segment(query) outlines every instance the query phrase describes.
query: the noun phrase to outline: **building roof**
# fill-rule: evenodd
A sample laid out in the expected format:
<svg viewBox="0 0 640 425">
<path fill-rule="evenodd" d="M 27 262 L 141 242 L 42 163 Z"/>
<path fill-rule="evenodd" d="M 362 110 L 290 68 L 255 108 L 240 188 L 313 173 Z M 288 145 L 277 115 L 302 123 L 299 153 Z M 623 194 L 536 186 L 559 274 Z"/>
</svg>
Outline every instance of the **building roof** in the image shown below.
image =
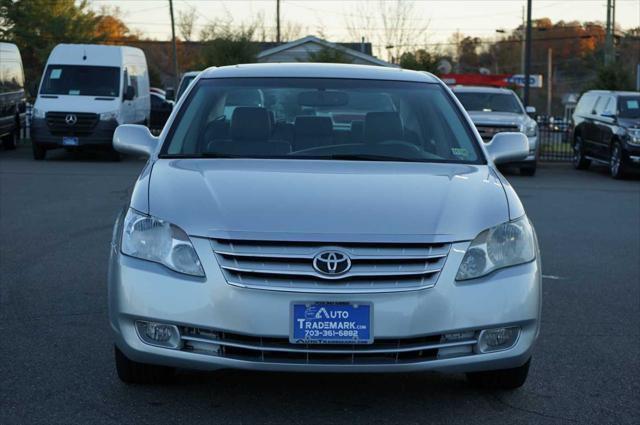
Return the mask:
<svg viewBox="0 0 640 425">
<path fill-rule="evenodd" d="M 434 83 L 440 81 L 434 76 L 427 73 L 395 68 L 365 65 L 317 63 L 263 63 L 261 64 L 247 64 L 209 68 L 203 71 L 201 78 L 254 78 L 258 77 L 307 78 L 345 78 L 399 81 Z"/>
<path fill-rule="evenodd" d="M 262 51 L 257 55 L 257 59 L 261 60 L 289 49 L 297 47 L 307 43 L 315 43 L 325 48 L 332 49 L 339 51 L 346 55 L 358 58 L 373 65 L 389 67 L 393 67 L 397 66 L 373 56 L 338 44 L 327 41 L 311 35 L 302 38 L 291 42 L 278 45 L 275 47 Z"/>
</svg>

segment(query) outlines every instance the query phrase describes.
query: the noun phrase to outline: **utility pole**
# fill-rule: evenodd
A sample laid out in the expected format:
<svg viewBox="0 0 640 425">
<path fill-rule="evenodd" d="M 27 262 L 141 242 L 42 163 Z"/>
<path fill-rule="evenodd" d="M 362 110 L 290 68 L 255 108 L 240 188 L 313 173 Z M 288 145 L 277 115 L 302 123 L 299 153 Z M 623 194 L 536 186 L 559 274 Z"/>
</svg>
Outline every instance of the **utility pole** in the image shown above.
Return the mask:
<svg viewBox="0 0 640 425">
<path fill-rule="evenodd" d="M 526 30 L 525 53 L 525 69 L 524 76 L 525 80 L 524 85 L 524 101 L 525 107 L 530 105 L 529 104 L 530 85 L 531 59 L 532 27 L 532 0 L 527 0 L 527 21 Z"/>
<path fill-rule="evenodd" d="M 552 99 L 552 59 L 553 55 L 552 52 L 552 48 L 548 48 L 547 61 L 547 117 L 551 117 Z"/>
<path fill-rule="evenodd" d="M 171 21 L 172 39 L 173 50 L 174 72 L 174 90 L 177 91 L 179 83 L 179 74 L 177 54 L 177 49 L 175 33 L 175 28 L 173 7 L 172 0 L 169 0 L 170 12 Z"/>
<path fill-rule="evenodd" d="M 605 65 L 611 64 L 614 60 L 614 52 L 613 37 L 615 29 L 615 0 L 607 0 L 607 4 L 606 27 L 605 50 L 605 55 L 604 59 Z"/>
<path fill-rule="evenodd" d="M 276 36 L 276 42 L 279 43 L 281 42 L 281 35 L 280 14 L 280 0 L 276 0 L 276 31 L 277 29 Z"/>
</svg>

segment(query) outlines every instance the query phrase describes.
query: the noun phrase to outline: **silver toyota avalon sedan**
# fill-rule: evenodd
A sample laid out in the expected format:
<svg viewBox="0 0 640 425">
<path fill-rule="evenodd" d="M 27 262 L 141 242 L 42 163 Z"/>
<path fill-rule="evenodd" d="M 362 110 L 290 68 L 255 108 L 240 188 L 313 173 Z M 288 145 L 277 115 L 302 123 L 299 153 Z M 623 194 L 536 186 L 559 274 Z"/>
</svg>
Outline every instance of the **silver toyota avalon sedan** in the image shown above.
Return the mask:
<svg viewBox="0 0 640 425">
<path fill-rule="evenodd" d="M 435 76 L 399 69 L 335 64 L 255 64 L 203 70 L 178 103 L 159 138 L 153 137 L 144 126 L 120 125 L 112 140 L 117 150 L 150 158 L 134 186 L 131 199 L 115 223 L 109 264 L 109 316 L 115 342 L 115 361 L 119 377 L 127 383 L 164 382 L 179 368 L 211 370 L 222 368 L 309 372 L 414 372 L 430 370 L 465 373 L 472 383 L 495 388 L 517 388 L 525 382 L 540 324 L 541 300 L 541 264 L 535 232 L 513 188 L 497 170 L 495 164 L 523 160 L 528 154 L 527 138 L 521 133 L 498 133 L 485 145 L 457 98 Z"/>
</svg>

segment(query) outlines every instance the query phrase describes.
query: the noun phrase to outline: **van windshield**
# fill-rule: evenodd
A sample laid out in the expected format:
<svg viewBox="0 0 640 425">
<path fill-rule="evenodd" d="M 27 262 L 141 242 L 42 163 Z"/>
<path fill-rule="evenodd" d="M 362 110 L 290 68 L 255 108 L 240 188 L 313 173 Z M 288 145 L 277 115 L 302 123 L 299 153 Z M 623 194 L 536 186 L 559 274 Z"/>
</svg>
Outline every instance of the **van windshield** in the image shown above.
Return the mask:
<svg viewBox="0 0 640 425">
<path fill-rule="evenodd" d="M 115 97 L 119 96 L 120 78 L 120 69 L 116 67 L 76 65 L 49 65 L 46 70 L 40 92 L 40 94 L 61 95 L 98 96 L 111 97 Z"/>
<path fill-rule="evenodd" d="M 435 84 L 369 80 L 317 78 L 226 78 L 200 80 L 182 107 L 161 152 L 161 157 L 208 157 L 306 159 L 479 163 L 484 161 L 470 130 L 452 101 L 441 87 Z"/>
</svg>

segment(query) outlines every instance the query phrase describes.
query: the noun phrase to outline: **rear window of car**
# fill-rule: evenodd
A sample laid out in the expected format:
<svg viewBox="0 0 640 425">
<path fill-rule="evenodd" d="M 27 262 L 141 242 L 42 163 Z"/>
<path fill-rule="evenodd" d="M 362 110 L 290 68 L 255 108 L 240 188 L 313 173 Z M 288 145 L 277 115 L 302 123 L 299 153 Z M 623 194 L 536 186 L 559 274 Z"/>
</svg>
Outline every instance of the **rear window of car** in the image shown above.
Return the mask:
<svg viewBox="0 0 640 425">
<path fill-rule="evenodd" d="M 381 160 L 428 162 L 486 163 L 471 130 L 447 92 L 438 84 L 370 80 L 307 78 L 227 78 L 200 80 L 181 109 L 161 150 L 161 156 L 214 156 L 254 158 L 313 159 L 343 159 L 349 156 Z"/>
<path fill-rule="evenodd" d="M 515 94 L 509 93 L 481 92 L 455 92 L 455 94 L 467 111 L 500 112 L 522 114 L 524 113 L 523 109 Z"/>
</svg>

